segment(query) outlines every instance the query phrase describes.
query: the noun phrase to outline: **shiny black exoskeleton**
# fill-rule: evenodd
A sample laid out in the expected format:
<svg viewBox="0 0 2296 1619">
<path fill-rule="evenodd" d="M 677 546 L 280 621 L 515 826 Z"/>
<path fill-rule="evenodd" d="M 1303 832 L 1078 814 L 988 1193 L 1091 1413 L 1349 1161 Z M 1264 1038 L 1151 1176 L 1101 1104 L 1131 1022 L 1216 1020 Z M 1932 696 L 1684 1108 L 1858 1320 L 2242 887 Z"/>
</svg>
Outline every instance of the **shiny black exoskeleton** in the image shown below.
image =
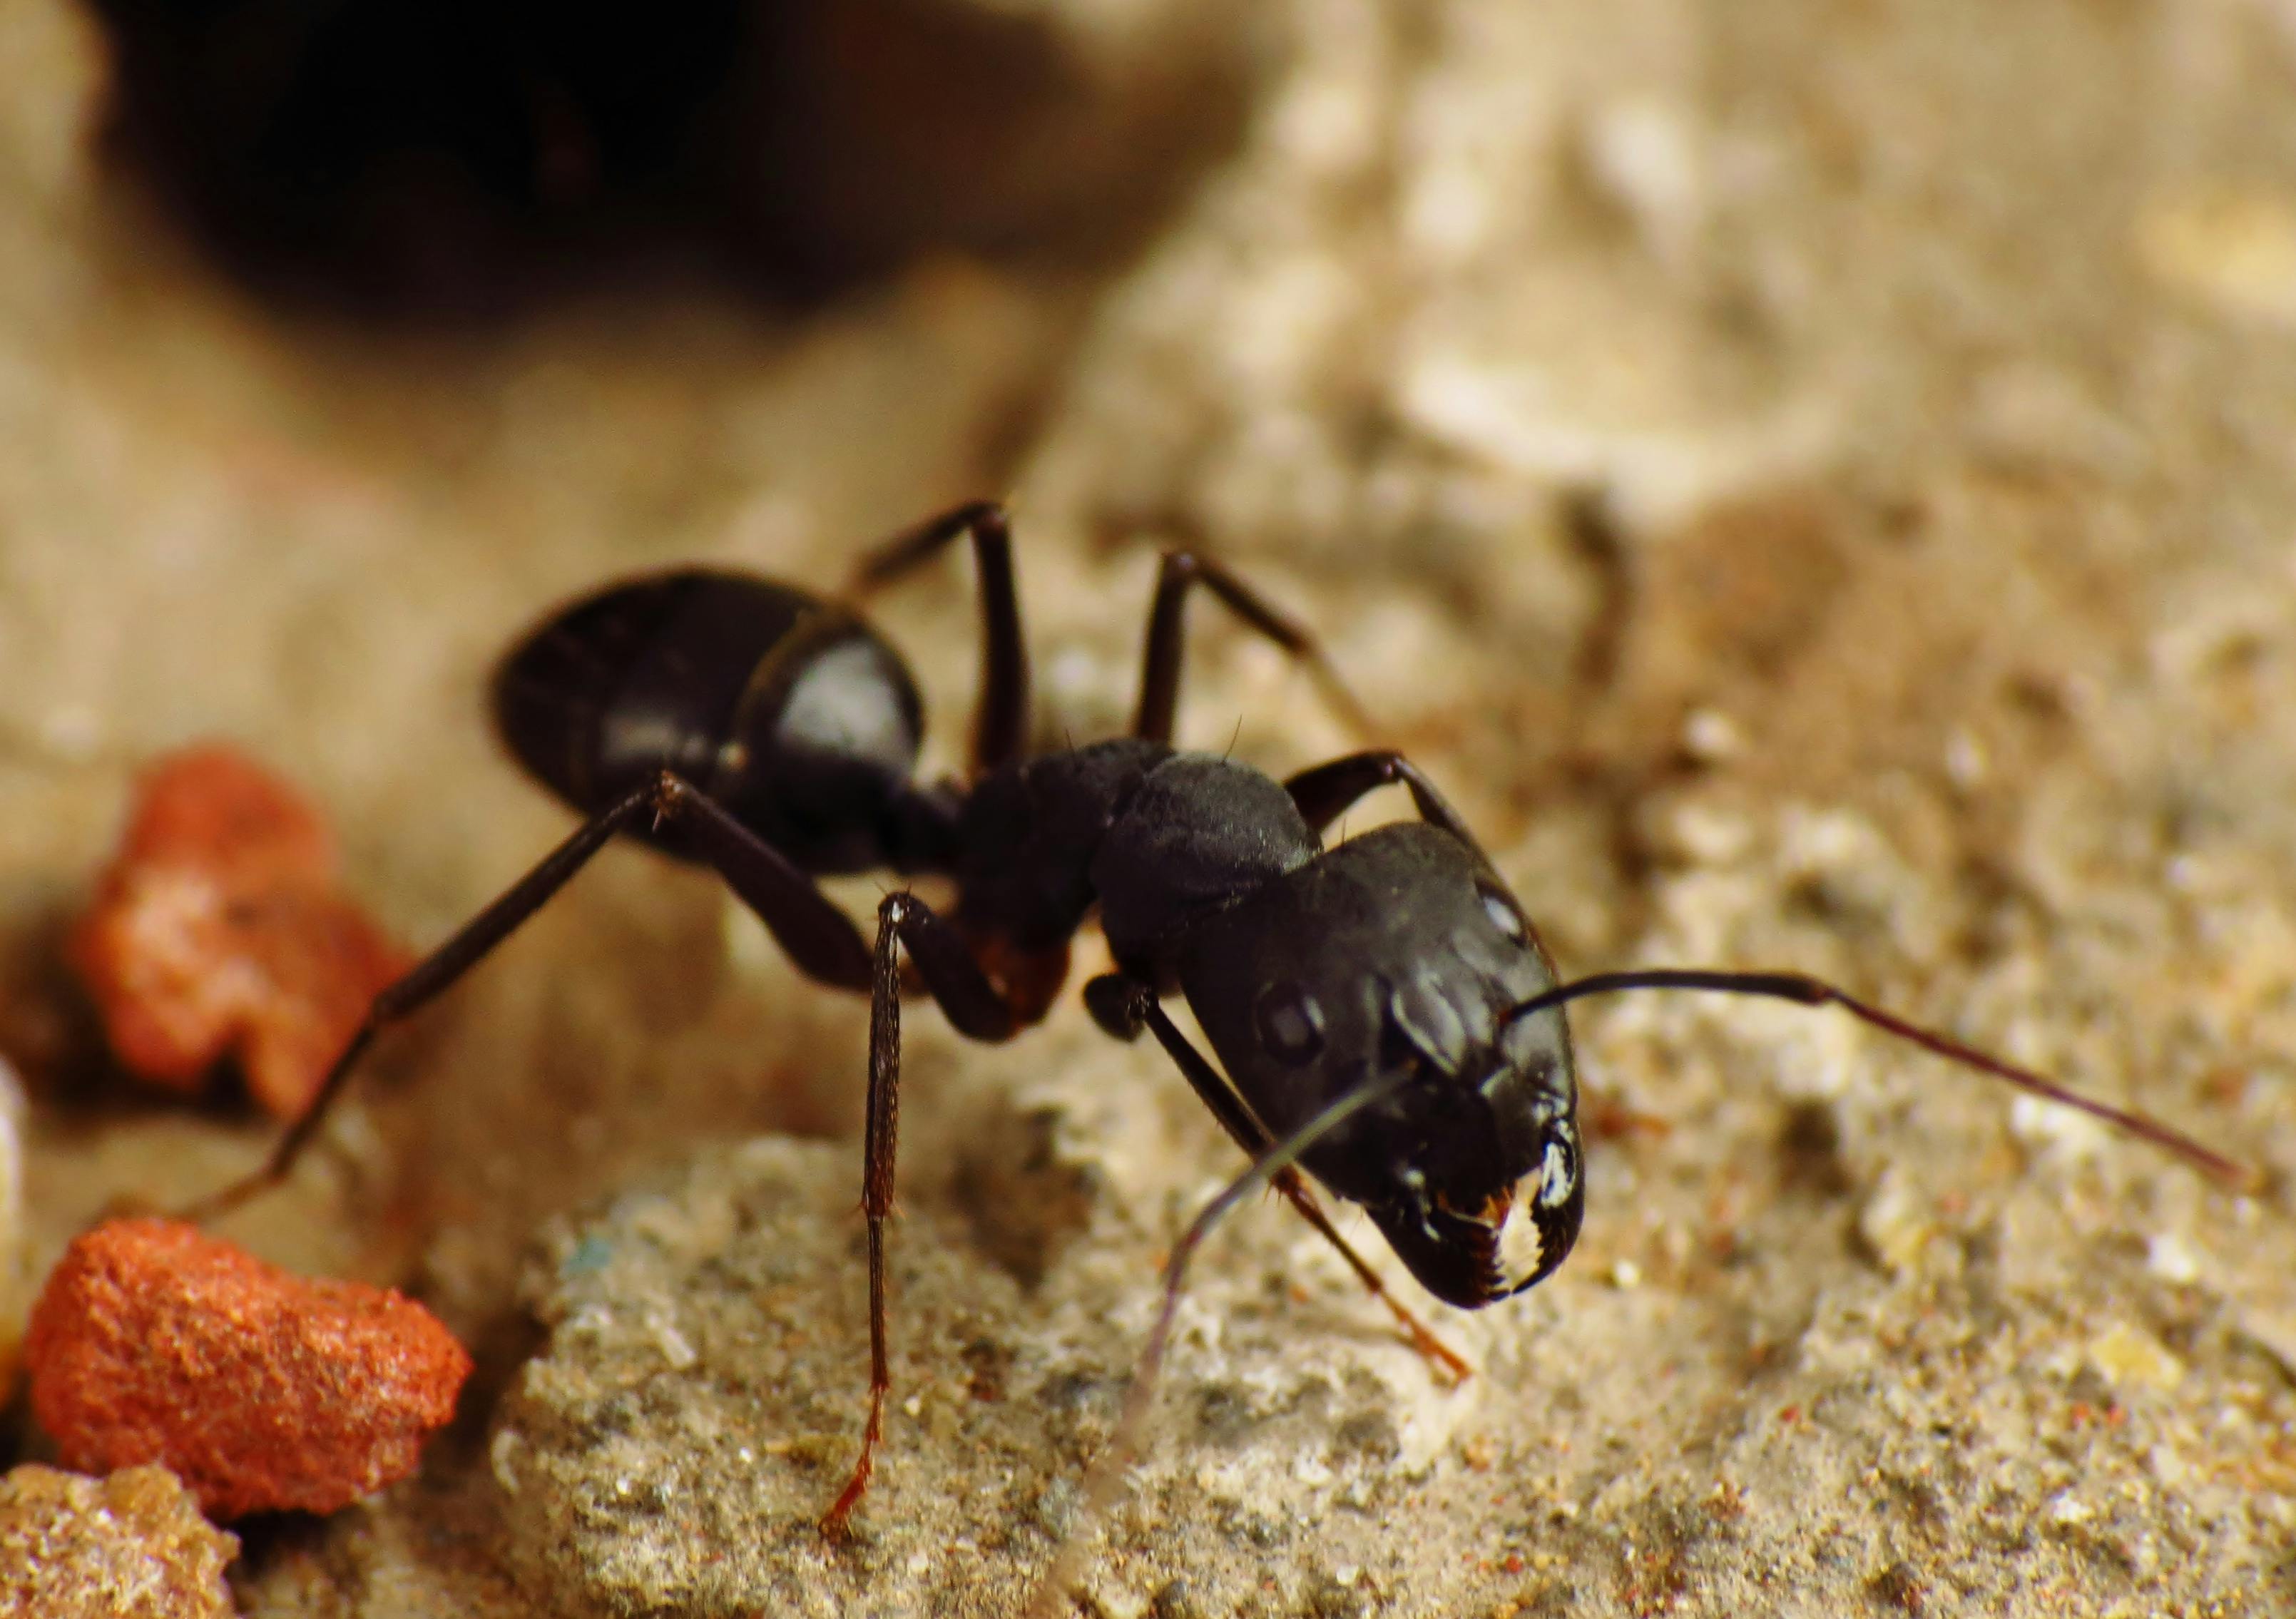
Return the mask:
<svg viewBox="0 0 2296 1619">
<path fill-rule="evenodd" d="M 1583 1211 L 1575 1083 L 1568 1031 L 1560 1013 L 1512 1019 L 1513 1008 L 1555 984 L 1552 969 L 1517 904 L 1479 852 L 1449 825 L 1403 823 L 1381 828 L 1304 859 L 1225 908 L 1196 919 L 1168 952 L 1178 983 L 1235 1087 L 1278 1139 L 1305 1126 L 1341 1097 L 1390 1071 L 1412 1075 L 1394 1100 L 1346 1122 L 1305 1150 L 1300 1162 L 1334 1194 L 1365 1206 L 1397 1254 L 1428 1290 L 1456 1306 L 1480 1307 L 1544 1279 L 1570 1253 Z"/>
<path fill-rule="evenodd" d="M 1004 511 L 980 503 L 946 512 L 871 554 L 860 582 L 882 583 L 969 536 L 981 586 L 985 666 L 968 784 L 917 784 L 921 703 L 902 659 L 849 609 L 783 585 L 724 571 L 686 570 L 621 584 L 561 611 L 506 658 L 494 688 L 499 729 L 526 767 L 588 819 L 566 842 L 379 999 L 263 1172 L 209 1206 L 224 1206 L 283 1175 L 378 1030 L 438 994 L 535 912 L 615 835 L 628 835 L 719 871 L 807 975 L 873 998 L 864 1193 L 870 1255 L 872 1393 L 859 1460 L 823 1526 L 837 1532 L 867 1486 L 887 1390 L 884 1227 L 892 1203 L 903 956 L 954 1026 L 970 1038 L 1001 1042 L 1042 1016 L 1066 977 L 1070 939 L 1096 913 L 1116 966 L 1083 992 L 1095 1020 L 1120 1039 L 1151 1031 L 1221 1124 L 1432 1356 L 1464 1372 L 1331 1225 L 1291 1163 L 1366 1211 L 1416 1278 L 1447 1303 L 1476 1308 L 1529 1287 L 1554 1271 L 1574 1245 L 1584 1209 L 1577 1089 L 1563 1001 L 1622 988 L 1693 988 L 1833 1003 L 1928 1049 L 2106 1116 L 2206 1161 L 2204 1149 L 1798 976 L 1656 969 L 1558 983 L 1534 929 L 1466 828 L 1428 781 L 1398 753 L 1359 752 L 1278 781 L 1234 760 L 1172 747 L 1186 596 L 1200 584 L 1346 698 L 1309 635 L 1214 562 L 1184 551 L 1166 554 L 1150 617 L 1140 707 L 1128 737 L 1027 756 L 1028 679 Z M 908 891 L 883 899 L 873 943 L 817 889 L 816 876 L 878 868 L 953 878 L 957 903 L 946 918 Z M 1407 788 L 1420 816 L 1325 847 L 1324 835 L 1353 803 L 1390 783 Z M 1168 994 L 1185 995 L 1221 1066 L 1201 1053 L 1161 1009 Z"/>
<path fill-rule="evenodd" d="M 985 900 L 988 915 L 1026 927 L 1020 946 L 1057 948 L 1095 905 L 1118 971 L 1086 985 L 1086 1003 L 1104 1029 L 1128 1039 L 1151 1025 L 1233 1134 L 1255 1152 L 1305 1126 L 1338 1099 L 1390 1072 L 1414 1078 L 1396 1097 L 1315 1141 L 1300 1162 L 1336 1195 L 1365 1206 L 1416 1278 L 1447 1303 L 1475 1308 L 1531 1285 L 1559 1263 L 1576 1239 L 1582 1208 L 1574 1078 L 1562 1018 L 1509 1019 L 1515 1005 L 1555 984 L 1552 969 L 1514 901 L 1450 811 L 1404 759 L 1383 753 L 1354 756 L 1280 783 L 1235 761 L 1130 740 L 1100 743 L 1006 768 L 975 788 L 958 867 L 962 918 Z M 1408 781 L 1431 823 L 1393 824 L 1324 850 L 1322 831 L 1373 785 Z M 1210 1071 L 1155 1007 L 1156 995 L 1184 993 L 1226 1074 Z"/>
<path fill-rule="evenodd" d="M 956 963 L 920 957 L 922 978 L 966 1032 L 995 1039 L 1038 1017 L 1063 976 L 1069 942 L 1096 910 L 1119 973 L 1086 989 L 1103 1026 L 1128 1039 L 1144 1028 L 1154 993 L 1185 993 L 1227 1074 L 1204 1089 L 1238 1138 L 1255 1147 L 1284 1136 L 1382 1071 L 1409 1068 L 1424 1082 L 1311 1148 L 1301 1162 L 1334 1193 L 1366 1206 L 1414 1274 L 1447 1303 L 1476 1307 L 1536 1282 L 1568 1253 L 1580 1218 L 1574 1086 L 1562 1015 L 1507 1024 L 1509 1009 L 1555 980 L 1520 909 L 1455 816 L 1401 758 L 1365 754 L 1282 784 L 1239 762 L 1174 751 L 1155 692 L 1135 737 L 988 765 L 965 794 L 913 784 L 922 718 L 915 688 L 899 658 L 854 615 L 783 585 L 698 569 L 624 584 L 560 612 L 504 661 L 496 684 L 497 723 L 523 763 L 573 805 L 593 811 L 654 789 L 668 771 L 804 873 L 885 868 L 957 879 L 955 925 L 1010 1015 L 1001 1019 Z M 1408 779 L 1433 825 L 1391 828 L 1324 852 L 1320 831 L 1365 790 Z M 712 858 L 682 816 L 627 829 L 674 854 Z M 777 920 L 816 952 L 850 932 L 808 907 Z M 920 901 L 898 895 L 895 932 L 938 930 Z M 990 675 L 988 714 L 1007 707 L 1018 655 Z M 857 934 L 846 969 L 821 975 L 861 987 Z M 1175 577 L 1206 576 L 1199 559 L 1167 564 Z M 1150 665 L 1177 671 L 1177 648 Z M 1009 580 L 1001 557 L 984 572 Z"/>
<path fill-rule="evenodd" d="M 865 623 L 793 588 L 727 571 L 689 569 L 621 585 L 563 610 L 503 662 L 494 691 L 497 728 L 528 769 L 572 806 L 593 811 L 674 772 L 802 870 L 826 875 L 887 866 L 913 870 L 905 844 L 917 833 L 898 820 L 922 735 L 922 703 L 904 663 Z M 632 834 L 676 853 L 676 838 L 642 824 Z"/>
<path fill-rule="evenodd" d="M 495 686 L 499 729 L 529 769 L 578 809 L 655 797 L 665 771 L 806 875 L 882 868 L 956 878 L 959 904 L 949 922 L 979 970 L 918 943 L 946 927 L 913 896 L 896 895 L 890 926 L 960 1029 L 992 1040 L 1038 1018 L 1064 977 L 1069 942 L 1096 910 L 1119 971 L 1086 992 L 1103 1026 L 1128 1039 L 1149 1026 L 1155 994 L 1185 994 L 1227 1075 L 1190 1075 L 1238 1140 L 1258 1150 L 1379 1073 L 1407 1068 L 1424 1082 L 1311 1148 L 1301 1162 L 1338 1195 L 1365 1206 L 1416 1276 L 1447 1302 L 1472 1308 L 1521 1289 L 1552 1271 L 1575 1239 L 1580 1210 L 1573 1080 L 1562 1016 L 1506 1023 L 1509 1009 L 1554 980 L 1521 912 L 1452 813 L 1407 764 L 1391 754 L 1359 755 L 1282 785 L 1246 765 L 1170 747 L 1184 591 L 1201 579 L 1288 648 L 1313 657 L 1310 641 L 1225 573 L 1185 552 L 1168 559 L 1152 626 L 1142 715 L 1132 738 L 1020 757 L 1026 675 L 1002 516 L 975 506 L 895 541 L 865 572 L 882 578 L 969 532 L 980 553 L 990 628 L 977 775 L 966 792 L 913 782 L 922 722 L 916 690 L 898 656 L 851 612 L 781 585 L 721 571 L 688 570 L 623 584 L 561 611 L 505 659 Z M 860 940 L 837 916 L 785 897 L 760 912 L 816 976 L 865 987 Z M 1324 853 L 1320 832 L 1358 797 L 1386 781 L 1409 781 L 1432 825 L 1385 830 Z M 623 828 L 673 854 L 711 862 L 728 833 L 676 812 Z"/>
</svg>

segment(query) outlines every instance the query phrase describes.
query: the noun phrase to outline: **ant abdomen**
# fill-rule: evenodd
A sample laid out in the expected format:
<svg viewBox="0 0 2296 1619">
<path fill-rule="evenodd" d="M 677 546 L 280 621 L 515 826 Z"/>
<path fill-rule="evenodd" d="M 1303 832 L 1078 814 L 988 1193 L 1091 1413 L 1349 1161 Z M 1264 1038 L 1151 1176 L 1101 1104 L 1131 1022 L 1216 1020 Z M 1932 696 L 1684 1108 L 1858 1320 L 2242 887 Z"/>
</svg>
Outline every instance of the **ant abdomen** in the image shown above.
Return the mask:
<svg viewBox="0 0 2296 1619">
<path fill-rule="evenodd" d="M 689 781 L 806 871 L 843 873 L 886 863 L 888 819 L 907 794 L 922 729 L 919 694 L 901 658 L 852 612 L 788 586 L 728 571 L 690 568 L 619 584 L 561 610 L 517 645 L 498 667 L 494 687 L 496 724 L 523 766 L 578 812 L 593 813 L 668 771 Z M 676 829 L 637 826 L 630 833 L 673 854 L 686 854 Z"/>
</svg>

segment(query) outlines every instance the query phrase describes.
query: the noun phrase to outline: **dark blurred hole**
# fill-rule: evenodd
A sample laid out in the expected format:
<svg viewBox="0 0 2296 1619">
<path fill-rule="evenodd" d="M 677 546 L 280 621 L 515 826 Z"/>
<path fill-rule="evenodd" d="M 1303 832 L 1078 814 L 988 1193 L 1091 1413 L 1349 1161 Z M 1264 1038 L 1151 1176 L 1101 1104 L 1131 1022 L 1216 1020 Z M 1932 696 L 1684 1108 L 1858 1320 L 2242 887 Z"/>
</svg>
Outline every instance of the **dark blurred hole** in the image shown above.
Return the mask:
<svg viewBox="0 0 2296 1619">
<path fill-rule="evenodd" d="M 116 48 L 113 149 L 209 250 L 262 291 L 380 314 L 483 318 L 538 296 L 635 272 L 703 269 L 774 298 L 812 299 L 938 248 L 1086 266 L 1119 259 L 1240 128 L 1244 70 L 1239 47 L 1198 37 L 1150 72 L 1117 86 L 1097 82 L 1046 24 L 940 0 L 692 0 L 675 7 L 588 7 L 495 0 L 91 0 Z"/>
</svg>

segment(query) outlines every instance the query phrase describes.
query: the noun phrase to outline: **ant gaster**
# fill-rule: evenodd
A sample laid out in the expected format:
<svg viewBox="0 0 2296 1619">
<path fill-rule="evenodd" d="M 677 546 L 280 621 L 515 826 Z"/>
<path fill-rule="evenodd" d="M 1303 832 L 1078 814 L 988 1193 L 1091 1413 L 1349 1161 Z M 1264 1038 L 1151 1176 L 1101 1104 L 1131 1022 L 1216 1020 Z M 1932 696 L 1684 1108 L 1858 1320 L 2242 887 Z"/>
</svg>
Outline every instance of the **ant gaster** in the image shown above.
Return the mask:
<svg viewBox="0 0 2296 1619">
<path fill-rule="evenodd" d="M 1447 1304 L 1478 1308 L 1531 1287 L 1564 1261 L 1578 1234 L 1584 1200 L 1577 1087 L 1562 1001 L 1625 988 L 1692 988 L 1838 1004 L 1893 1034 L 2130 1128 L 2229 1178 L 2244 1172 L 2154 1122 L 2107 1108 L 1799 976 L 1652 970 L 1559 983 L 1536 932 L 1468 829 L 1429 781 L 1398 752 L 1361 751 L 1278 781 L 1238 761 L 1173 747 L 1186 598 L 1199 585 L 1310 669 L 1341 704 L 1346 694 L 1312 637 L 1214 560 L 1184 551 L 1165 554 L 1150 616 L 1140 705 L 1129 736 L 1028 756 L 1029 682 L 1004 511 L 975 502 L 939 515 L 866 555 L 858 584 L 883 585 L 966 536 L 974 553 L 986 634 L 969 785 L 916 783 L 922 704 L 900 657 L 851 610 L 785 585 L 727 571 L 683 569 L 618 585 L 562 610 L 508 654 L 493 687 L 497 725 L 525 767 L 588 819 L 562 845 L 375 1001 L 364 1023 L 261 1170 L 196 1211 L 214 1214 L 286 1175 L 376 1034 L 444 991 L 553 896 L 603 846 L 621 834 L 717 871 L 808 977 L 872 997 L 862 1206 L 867 1226 L 872 1375 L 859 1458 L 822 1527 L 840 1534 L 869 1483 L 888 1388 L 884 1226 L 893 1201 L 903 953 L 924 989 L 963 1035 L 999 1043 L 1042 1017 L 1067 976 L 1070 941 L 1096 910 L 1116 969 L 1084 985 L 1087 1010 L 1115 1038 L 1153 1035 L 1225 1129 L 1392 1312 L 1420 1351 L 1463 1377 L 1468 1369 L 1423 1327 L 1328 1221 L 1298 1170 L 1365 1210 L 1414 1277 Z M 958 898 L 947 917 L 906 890 L 882 899 L 873 946 L 813 879 L 881 868 L 953 878 Z M 1352 804 L 1388 784 L 1406 787 L 1419 815 L 1324 847 L 1323 835 Z M 1226 1073 L 1197 1050 L 1159 1004 L 1184 994 Z"/>
</svg>

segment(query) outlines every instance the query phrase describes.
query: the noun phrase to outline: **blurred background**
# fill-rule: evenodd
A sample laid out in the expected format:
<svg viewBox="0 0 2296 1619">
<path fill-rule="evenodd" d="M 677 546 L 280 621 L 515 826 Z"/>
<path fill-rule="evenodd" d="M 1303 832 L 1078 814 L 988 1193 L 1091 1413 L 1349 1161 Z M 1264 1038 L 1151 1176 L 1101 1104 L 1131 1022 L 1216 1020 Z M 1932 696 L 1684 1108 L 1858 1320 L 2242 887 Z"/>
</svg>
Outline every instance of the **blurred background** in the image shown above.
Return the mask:
<svg viewBox="0 0 2296 1619">
<path fill-rule="evenodd" d="M 365 0 L 9 0 L 0 37 L 0 1040 L 29 1096 L 23 1277 L 110 1198 L 197 1193 L 253 1162 L 265 1130 L 234 1103 L 152 1100 L 115 1073 L 58 953 L 145 759 L 198 738 L 234 739 L 328 806 L 357 891 L 405 939 L 440 939 L 565 830 L 489 735 L 481 694 L 493 658 L 554 603 L 612 576 L 699 558 L 835 589 L 861 545 L 959 498 L 1010 499 L 1046 745 L 1112 732 L 1128 710 L 1158 546 L 1206 546 L 1316 626 L 1378 722 L 1468 813 L 1569 969 L 1662 961 L 1816 970 L 2284 1168 L 2296 1159 L 2296 10 L 2283 0 L 712 0 L 652 13 Z M 1448 1451 L 1415 1509 L 1517 1559 L 1398 1558 L 1369 1612 L 1741 1612 L 1755 1569 L 1814 1600 L 2057 1613 L 2296 1605 L 2296 1262 L 2279 1202 L 2230 1204 L 2172 1165 L 2083 1141 L 1800 1013 L 1622 1003 L 1579 1020 L 1611 1132 L 1584 1255 L 1539 1329 L 1476 1321 L 1497 1389 L 1474 1419 L 1513 1494 Z M 390 1046 L 322 1163 L 231 1229 L 286 1263 L 412 1282 L 476 1344 L 497 1389 L 531 1346 L 510 1280 L 537 1222 L 726 1133 L 850 1134 L 859 1116 L 859 1010 L 798 983 L 708 881 L 636 854 L 611 857 L 442 1010 Z M 926 1024 L 905 1176 L 974 1212 L 1024 1138 L 1016 1075 L 1064 1117 L 1145 1107 L 1171 1166 L 1109 1166 L 1107 1136 L 1060 1137 L 1097 1197 L 1196 1188 L 1223 1147 L 1153 1056 L 1108 1046 L 1067 1006 L 1034 1041 L 984 1055 Z M 422 1498 L 364 1523 L 258 1535 L 241 1592 L 250 1613 L 441 1611 L 588 1611 L 509 1578 L 488 1530 L 425 1553 Z M 1789 1402 L 1755 1369 L 1816 1364 L 1808 1324 L 1842 1310 L 1914 1345 L 1888 1434 L 1951 1428 L 1979 1385 L 2005 1389 L 2024 1427 L 1911 1460 L 1850 1423 L 1824 1458 L 1711 1460 Z M 1199 608 L 1181 731 L 1279 773 L 1362 744 L 1280 658 Z M 877 604 L 929 691 L 936 770 L 958 763 L 976 651 L 966 562 Z M 1798 1520 L 1792 1481 L 1887 1466 L 1917 1478 L 1848 1528 Z M 1051 1238 L 980 1227 L 983 1252 L 1091 1234 L 1152 1253 L 1156 1221 L 1085 1212 Z M 2120 1384 L 2084 1348 L 2121 1325 L 2163 1346 L 2177 1378 Z M 1294 1612 L 1328 1572 L 1299 1545 L 1258 1554 Z M 439 1487 L 484 1493 L 485 1392 Z M 2067 1438 L 2073 1404 L 2138 1411 L 2133 1432 Z M 1546 1403 L 1560 1378 L 1612 1367 L 1571 1412 Z"/>
</svg>

